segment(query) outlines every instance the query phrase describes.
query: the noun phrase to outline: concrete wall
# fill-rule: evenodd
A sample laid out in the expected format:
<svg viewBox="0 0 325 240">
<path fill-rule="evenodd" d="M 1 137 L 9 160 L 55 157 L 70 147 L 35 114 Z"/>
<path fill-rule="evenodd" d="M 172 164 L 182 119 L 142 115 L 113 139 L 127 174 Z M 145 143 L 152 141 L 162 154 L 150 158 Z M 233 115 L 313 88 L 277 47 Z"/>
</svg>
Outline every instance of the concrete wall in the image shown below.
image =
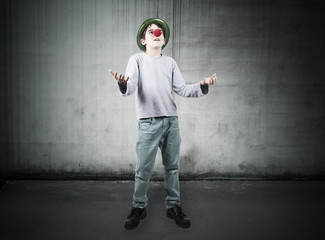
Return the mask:
<svg viewBox="0 0 325 240">
<path fill-rule="evenodd" d="M 175 96 L 180 122 L 182 140 L 181 155 L 181 177 L 268 177 L 324 177 L 325 173 L 325 126 L 324 96 L 325 92 L 324 71 L 324 7 L 317 1 L 306 1 L 170 0 L 141 0 L 137 1 L 117 0 L 68 0 L 64 1 L 48 0 L 1 0 L 1 157 L 0 168 L 2 178 L 69 178 L 86 177 L 132 178 L 136 162 L 135 145 L 137 134 L 137 120 L 135 114 L 134 96 L 121 98 L 115 81 L 109 74 L 108 69 L 124 72 L 129 56 L 139 51 L 135 41 L 137 30 L 145 18 L 160 17 L 167 21 L 171 29 L 171 39 L 163 53 L 175 58 L 187 83 L 194 83 L 214 73 L 218 75 L 218 84 L 210 88 L 209 95 L 199 99 L 186 99 Z M 163 169 L 158 153 L 154 177 L 162 177 Z"/>
</svg>

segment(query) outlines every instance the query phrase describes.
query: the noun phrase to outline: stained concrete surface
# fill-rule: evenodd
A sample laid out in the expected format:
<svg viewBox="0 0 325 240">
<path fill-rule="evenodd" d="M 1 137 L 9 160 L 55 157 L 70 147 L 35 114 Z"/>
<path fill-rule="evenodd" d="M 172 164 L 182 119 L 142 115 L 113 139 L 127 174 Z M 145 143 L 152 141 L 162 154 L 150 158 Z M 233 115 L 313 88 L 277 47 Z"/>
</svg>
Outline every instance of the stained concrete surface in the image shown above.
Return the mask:
<svg viewBox="0 0 325 240">
<path fill-rule="evenodd" d="M 58 239 L 62 240 L 67 239 L 162 239 L 265 239 L 321 239 L 324 234 L 325 218 L 325 182 L 319 181 L 181 181 L 182 204 L 184 211 L 192 220 L 192 227 L 185 230 L 177 227 L 174 222 L 166 217 L 164 203 L 165 193 L 162 182 L 151 182 L 148 194 L 149 202 L 147 209 L 148 215 L 136 230 L 128 231 L 123 228 L 123 222 L 131 207 L 131 201 L 134 183 L 130 181 L 121 182 L 105 181 L 10 181 L 1 189 L 0 198 L 0 231 L 2 240 L 17 239 Z"/>
</svg>

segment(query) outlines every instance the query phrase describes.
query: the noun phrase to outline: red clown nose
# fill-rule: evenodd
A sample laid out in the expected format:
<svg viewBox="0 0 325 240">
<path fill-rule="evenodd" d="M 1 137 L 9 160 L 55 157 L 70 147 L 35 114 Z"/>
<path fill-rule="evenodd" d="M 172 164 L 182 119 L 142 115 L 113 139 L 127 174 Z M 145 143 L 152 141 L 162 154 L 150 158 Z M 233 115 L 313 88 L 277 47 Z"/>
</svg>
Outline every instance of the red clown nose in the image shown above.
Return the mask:
<svg viewBox="0 0 325 240">
<path fill-rule="evenodd" d="M 153 36 L 159 37 L 162 33 L 163 32 L 159 29 L 155 29 L 157 30 L 154 30 L 153 34 L 155 35 Z"/>
</svg>

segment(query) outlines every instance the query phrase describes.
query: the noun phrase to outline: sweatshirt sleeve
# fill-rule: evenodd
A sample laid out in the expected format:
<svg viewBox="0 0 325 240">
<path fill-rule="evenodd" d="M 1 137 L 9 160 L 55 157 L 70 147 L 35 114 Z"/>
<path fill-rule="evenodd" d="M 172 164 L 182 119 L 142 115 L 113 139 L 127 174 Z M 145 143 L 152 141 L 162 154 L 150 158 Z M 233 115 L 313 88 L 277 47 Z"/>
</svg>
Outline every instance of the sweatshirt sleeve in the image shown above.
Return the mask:
<svg viewBox="0 0 325 240">
<path fill-rule="evenodd" d="M 125 75 L 125 77 L 129 77 L 129 79 L 127 82 L 126 89 L 119 84 L 118 83 L 120 91 L 120 92 L 122 96 L 128 96 L 134 93 L 138 85 L 139 73 L 138 59 L 137 58 L 135 55 L 132 55 L 129 59 L 126 70 Z"/>
<path fill-rule="evenodd" d="M 192 97 L 190 98 L 200 97 L 207 94 L 209 89 L 208 90 L 208 86 L 201 86 L 200 82 L 192 84 L 186 84 L 178 67 L 176 62 L 174 60 L 173 65 L 173 90 L 179 95 L 183 97 Z"/>
</svg>

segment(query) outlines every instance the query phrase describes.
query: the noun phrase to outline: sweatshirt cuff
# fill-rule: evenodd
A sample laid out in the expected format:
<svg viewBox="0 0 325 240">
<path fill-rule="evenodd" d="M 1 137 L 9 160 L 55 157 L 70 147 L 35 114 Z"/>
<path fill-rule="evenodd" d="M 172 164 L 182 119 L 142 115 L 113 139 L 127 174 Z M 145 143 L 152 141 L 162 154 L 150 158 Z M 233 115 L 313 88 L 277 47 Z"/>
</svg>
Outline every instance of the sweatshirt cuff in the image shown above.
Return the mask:
<svg viewBox="0 0 325 240">
<path fill-rule="evenodd" d="M 118 82 L 119 89 L 122 94 L 125 94 L 127 91 L 127 86 L 124 86 L 119 83 Z"/>
<path fill-rule="evenodd" d="M 209 90 L 209 86 L 207 85 L 201 85 L 200 83 L 201 90 L 204 95 L 208 94 Z"/>
</svg>

